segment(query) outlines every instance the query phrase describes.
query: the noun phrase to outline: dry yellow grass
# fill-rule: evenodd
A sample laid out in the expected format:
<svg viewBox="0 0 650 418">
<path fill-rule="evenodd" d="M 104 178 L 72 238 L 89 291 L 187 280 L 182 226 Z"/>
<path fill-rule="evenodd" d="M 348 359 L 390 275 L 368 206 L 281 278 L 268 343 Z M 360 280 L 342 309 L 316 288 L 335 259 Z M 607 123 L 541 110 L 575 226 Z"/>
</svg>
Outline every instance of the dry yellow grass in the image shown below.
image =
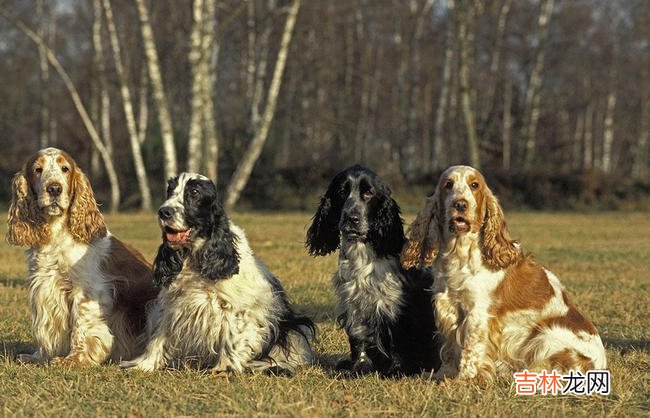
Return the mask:
<svg viewBox="0 0 650 418">
<path fill-rule="evenodd" d="M 149 374 L 125 372 L 113 365 L 77 369 L 17 365 L 14 360 L 15 354 L 33 349 L 30 335 L 25 276 L 26 266 L 22 249 L 0 244 L 0 338 L 3 348 L 0 358 L 0 394 L 3 415 L 110 415 L 175 416 L 179 415 L 382 416 L 458 415 L 463 416 L 647 416 L 649 412 L 650 328 L 650 215 L 646 213 L 563 214 L 525 213 L 510 214 L 508 218 L 514 236 L 562 279 L 577 305 L 589 315 L 598 328 L 606 345 L 612 378 L 612 394 L 608 396 L 521 397 L 515 395 L 512 379 L 502 379 L 488 389 L 454 382 L 440 385 L 417 378 L 392 380 L 371 376 L 355 379 L 343 379 L 331 370 L 331 365 L 348 351 L 344 332 L 335 328 L 333 314 L 334 299 L 329 281 L 336 264 L 336 256 L 314 259 L 306 254 L 302 243 L 311 215 L 302 213 L 259 214 L 261 213 L 234 214 L 235 221 L 244 227 L 254 250 L 280 278 L 297 308 L 313 317 L 319 326 L 318 352 L 319 364 L 301 371 L 293 379 L 251 375 L 232 376 L 228 380 L 190 371 L 163 371 Z M 122 214 L 106 218 L 112 232 L 139 249 L 151 260 L 161 237 L 152 214 Z M 4 221 L 0 230 L 4 236 Z"/>
</svg>

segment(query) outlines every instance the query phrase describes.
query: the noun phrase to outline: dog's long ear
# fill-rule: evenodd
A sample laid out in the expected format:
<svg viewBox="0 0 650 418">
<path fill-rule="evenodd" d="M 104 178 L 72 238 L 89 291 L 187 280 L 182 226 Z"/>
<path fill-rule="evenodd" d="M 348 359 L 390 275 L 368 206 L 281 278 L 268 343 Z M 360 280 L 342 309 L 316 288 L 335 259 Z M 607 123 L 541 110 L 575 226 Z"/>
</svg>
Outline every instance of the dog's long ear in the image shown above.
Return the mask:
<svg viewBox="0 0 650 418">
<path fill-rule="evenodd" d="M 38 207 L 36 196 L 29 186 L 28 181 L 25 175 L 25 168 L 23 170 L 15 174 L 12 183 L 12 198 L 8 214 L 8 226 L 6 234 L 6 239 L 8 243 L 18 246 L 32 246 L 40 244 L 46 244 L 49 240 L 49 228 L 41 212 Z"/>
<path fill-rule="evenodd" d="M 404 244 L 405 240 L 400 208 L 390 194 L 390 190 L 386 186 L 378 195 L 379 201 L 375 213 L 370 213 L 370 220 L 371 224 L 369 229 L 368 238 L 372 245 L 378 257 L 383 258 L 389 256 L 398 256 Z"/>
<path fill-rule="evenodd" d="M 330 184 L 326 193 L 322 197 L 318 208 L 312 219 L 312 223 L 308 230 L 307 235 L 306 244 L 309 254 L 313 256 L 324 256 L 336 250 L 340 243 L 340 238 L 339 223 L 344 202 L 342 189 L 344 177 L 338 174 Z"/>
<path fill-rule="evenodd" d="M 516 242 L 511 239 L 507 228 L 503 211 L 497 199 L 490 190 L 486 188 L 485 190 L 487 203 L 486 205 L 484 225 L 483 224 L 481 244 L 483 259 L 486 264 L 491 268 L 496 269 L 502 269 L 506 268 L 515 262 L 521 256 L 521 251 Z"/>
<path fill-rule="evenodd" d="M 402 250 L 401 255 L 401 260 L 402 266 L 406 269 L 415 267 L 421 268 L 432 264 L 438 250 L 441 234 L 439 223 L 438 193 L 436 192 L 434 195 L 426 198 L 424 206 L 411 224 L 407 232 L 407 241 Z"/>
<path fill-rule="evenodd" d="M 237 237 L 234 232 L 230 229 L 230 223 L 220 203 L 215 199 L 211 208 L 211 226 L 212 230 L 208 239 L 199 250 L 194 253 L 192 261 L 196 270 L 201 272 L 202 276 L 214 280 L 226 278 L 238 273 L 240 257 L 236 249 Z"/>
<path fill-rule="evenodd" d="M 69 211 L 68 226 L 70 232 L 74 239 L 80 242 L 89 244 L 96 239 L 106 236 L 107 232 L 103 217 L 98 207 L 89 181 L 87 177 L 75 163 L 72 168 L 72 175 L 70 188 L 71 200 Z"/>
<path fill-rule="evenodd" d="M 175 250 L 171 248 L 164 242 L 159 248 L 154 262 L 153 279 L 154 284 L 159 287 L 168 287 L 180 272 L 183 266 L 184 254 L 184 250 Z"/>
</svg>

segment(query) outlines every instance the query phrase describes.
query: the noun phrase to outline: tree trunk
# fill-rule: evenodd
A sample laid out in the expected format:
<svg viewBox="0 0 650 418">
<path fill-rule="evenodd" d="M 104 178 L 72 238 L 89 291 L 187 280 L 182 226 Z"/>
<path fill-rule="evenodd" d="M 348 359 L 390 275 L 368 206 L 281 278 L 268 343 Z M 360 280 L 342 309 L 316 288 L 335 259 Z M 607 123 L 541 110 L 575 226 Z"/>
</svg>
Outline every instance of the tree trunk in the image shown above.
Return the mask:
<svg viewBox="0 0 650 418">
<path fill-rule="evenodd" d="M 202 124 L 203 114 L 202 110 L 203 102 L 202 88 L 204 83 L 203 79 L 206 75 L 202 70 L 202 63 L 203 59 L 202 55 L 208 53 L 203 48 L 204 14 L 204 10 L 203 0 L 194 0 L 193 5 L 193 24 L 190 37 L 190 45 L 189 60 L 192 79 L 191 86 L 190 115 L 191 113 L 188 139 L 187 162 L 187 171 L 192 172 L 196 172 L 200 171 L 201 157 Z"/>
<path fill-rule="evenodd" d="M 507 171 L 511 168 L 512 131 L 512 97 L 513 93 L 512 76 L 506 73 L 505 78 L 504 94 L 503 103 L 503 120 L 502 143 L 502 168 Z"/>
<path fill-rule="evenodd" d="M 451 69 L 455 50 L 454 27 L 453 23 L 455 11 L 455 0 L 447 0 L 447 9 L 445 49 L 445 57 L 442 77 L 442 81 L 436 114 L 434 129 L 434 136 L 432 148 L 433 150 L 432 162 L 431 166 L 433 171 L 437 170 L 446 163 L 441 154 L 444 134 L 444 125 L 448 102 L 450 83 L 451 85 Z"/>
<path fill-rule="evenodd" d="M 49 134 L 50 122 L 50 79 L 49 66 L 46 52 L 43 47 L 39 46 L 38 49 L 39 58 L 40 78 L 41 85 L 40 86 L 41 101 L 40 106 L 40 125 L 39 140 L 40 148 L 45 148 L 51 143 Z M 45 39 L 45 33 L 48 25 L 45 17 L 44 8 L 44 0 L 37 0 L 36 7 L 36 12 L 38 24 L 37 33 L 41 39 Z"/>
<path fill-rule="evenodd" d="M 579 170 L 583 164 L 582 154 L 581 153 L 584 135 L 585 125 L 585 116 L 586 112 L 579 112 L 576 117 L 576 124 L 573 138 L 572 163 L 572 168 L 575 170 Z"/>
<path fill-rule="evenodd" d="M 461 104 L 465 126 L 467 134 L 467 140 L 470 164 L 475 168 L 480 169 L 481 165 L 480 153 L 475 123 L 475 115 L 472 103 L 472 95 L 470 81 L 470 56 L 473 52 L 473 34 L 476 10 L 474 6 L 468 6 L 469 10 L 463 15 L 459 14 L 458 31 L 458 37 L 460 45 L 460 60 L 459 79 L 461 91 Z"/>
<path fill-rule="evenodd" d="M 512 0 L 503 0 L 499 11 L 493 49 L 490 66 L 489 75 L 485 88 L 486 92 L 484 98 L 480 118 L 483 133 L 486 131 L 488 121 L 494 101 L 494 99 L 501 61 L 502 46 L 507 22 L 507 18 L 512 4 Z"/>
<path fill-rule="evenodd" d="M 587 106 L 585 113 L 584 131 L 583 160 L 583 170 L 591 170 L 593 167 L 593 129 L 594 109 L 594 105 L 591 101 Z"/>
<path fill-rule="evenodd" d="M 175 176 L 177 172 L 177 159 L 171 117 L 169 111 L 168 103 L 163 84 L 160 69 L 159 61 L 149 17 L 149 13 L 143 0 L 135 0 L 140 21 L 140 26 L 149 75 L 153 93 L 154 103 L 156 107 L 161 131 L 164 154 L 164 158 L 165 176 L 169 178 Z"/>
<path fill-rule="evenodd" d="M 128 85 L 128 78 L 123 65 L 121 57 L 121 51 L 110 0 L 102 0 L 108 29 L 110 42 L 113 54 L 115 67 L 118 77 L 123 104 L 124 111 L 137 181 L 141 196 L 141 209 L 144 211 L 150 211 L 152 207 L 151 202 L 151 194 L 144 164 L 139 138 L 139 134 L 134 113 L 130 89 Z"/>
<path fill-rule="evenodd" d="M 220 49 L 220 43 L 216 41 L 215 36 L 216 30 L 208 23 L 213 21 L 215 9 L 215 0 L 207 0 L 207 13 L 210 19 L 205 21 L 208 25 L 207 30 L 212 38 L 208 41 L 211 46 L 207 66 L 207 77 L 204 78 L 203 93 L 204 98 L 203 117 L 205 140 L 206 149 L 204 158 L 206 175 L 216 183 L 218 179 L 218 160 L 219 140 L 215 123 L 216 116 L 214 108 L 213 94 L 217 81 L 217 75 L 218 61 Z"/>
<path fill-rule="evenodd" d="M 48 61 L 59 75 L 62 80 L 85 127 L 89 134 L 94 145 L 99 151 L 106 168 L 107 173 L 111 187 L 111 212 L 115 212 L 118 210 L 120 201 L 120 193 L 118 179 L 110 154 L 102 142 L 73 82 L 52 51 L 39 36 L 19 19 L 2 7 L 0 7 L 0 14 L 15 25 L 33 41 L 37 47 L 41 47 L 45 51 Z"/>
<path fill-rule="evenodd" d="M 536 133 L 540 110 L 540 91 L 542 80 L 542 73 L 544 66 L 545 53 L 544 52 L 546 40 L 548 33 L 548 27 L 554 4 L 554 0 L 545 0 L 540 10 L 538 21 L 538 45 L 533 68 L 529 79 L 529 83 L 525 98 L 524 109 L 524 132 L 522 136 L 525 140 L 524 160 L 523 167 L 529 169 L 535 158 L 536 142 Z"/>
<path fill-rule="evenodd" d="M 268 92 L 266 104 L 259 128 L 256 132 L 255 136 L 250 143 L 231 180 L 227 190 L 225 202 L 226 208 L 231 209 L 239 199 L 241 192 L 245 186 L 249 178 L 255 163 L 259 157 L 263 146 L 267 138 L 271 123 L 275 113 L 275 109 L 280 88 L 285 65 L 296 19 L 301 4 L 301 0 L 293 0 L 289 10 L 283 33 L 272 80 Z"/>
<path fill-rule="evenodd" d="M 148 78 L 146 65 L 142 66 L 139 88 L 139 93 L 138 130 L 138 140 L 141 145 L 145 142 L 148 125 L 148 116 L 149 112 L 148 101 Z"/>
</svg>

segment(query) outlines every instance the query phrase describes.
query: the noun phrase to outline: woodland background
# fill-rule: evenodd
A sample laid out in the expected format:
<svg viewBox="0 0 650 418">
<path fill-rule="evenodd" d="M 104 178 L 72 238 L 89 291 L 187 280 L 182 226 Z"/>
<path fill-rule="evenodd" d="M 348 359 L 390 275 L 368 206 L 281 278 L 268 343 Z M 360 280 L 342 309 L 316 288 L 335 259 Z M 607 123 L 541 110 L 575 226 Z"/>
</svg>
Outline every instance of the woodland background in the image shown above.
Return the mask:
<svg viewBox="0 0 650 418">
<path fill-rule="evenodd" d="M 161 0 L 0 0 L 0 177 L 0 196 L 4 205 L 10 200 L 10 180 L 28 154 L 50 144 L 68 150 L 86 171 L 105 210 L 150 209 L 161 201 L 165 178 L 183 170 L 200 171 L 217 180 L 227 205 L 271 209 L 312 209 L 330 177 L 345 166 L 361 161 L 383 175 L 404 201 L 417 207 L 423 195 L 432 191 L 439 172 L 450 164 L 469 163 L 482 169 L 506 206 L 564 209 L 648 209 L 650 198 L 650 1 L 644 0 L 203 0 L 183 1 Z"/>
</svg>

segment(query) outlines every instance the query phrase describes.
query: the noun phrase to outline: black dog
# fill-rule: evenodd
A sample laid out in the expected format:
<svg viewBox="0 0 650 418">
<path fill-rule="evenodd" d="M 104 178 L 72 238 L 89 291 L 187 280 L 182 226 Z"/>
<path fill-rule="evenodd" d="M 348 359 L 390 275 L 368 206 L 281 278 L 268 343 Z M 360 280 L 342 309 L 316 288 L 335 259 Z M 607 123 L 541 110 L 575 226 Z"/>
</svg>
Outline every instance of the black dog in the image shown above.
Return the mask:
<svg viewBox="0 0 650 418">
<path fill-rule="evenodd" d="M 356 164 L 336 175 L 322 198 L 307 234 L 307 247 L 311 255 L 327 255 L 340 247 L 338 269 L 333 278 L 334 287 L 338 297 L 337 310 L 339 325 L 345 329 L 349 339 L 351 359 L 338 365 L 359 373 L 377 371 L 384 375 L 413 374 L 437 368 L 439 364 L 439 347 L 434 340 L 435 328 L 431 296 L 432 276 L 429 272 L 413 269 L 406 271 L 400 265 L 399 255 L 405 240 L 399 205 L 391 198 L 391 191 L 373 171 Z"/>
</svg>

